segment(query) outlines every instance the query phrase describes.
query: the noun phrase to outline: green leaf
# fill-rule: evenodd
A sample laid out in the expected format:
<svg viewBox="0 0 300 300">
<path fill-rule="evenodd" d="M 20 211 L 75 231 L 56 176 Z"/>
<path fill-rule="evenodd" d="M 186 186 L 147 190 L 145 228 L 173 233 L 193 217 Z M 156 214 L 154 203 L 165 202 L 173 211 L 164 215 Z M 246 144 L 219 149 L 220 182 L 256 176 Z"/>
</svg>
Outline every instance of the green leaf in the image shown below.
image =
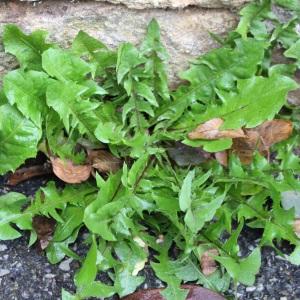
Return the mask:
<svg viewBox="0 0 300 300">
<path fill-rule="evenodd" d="M 134 187 L 136 182 L 138 181 L 139 177 L 143 175 L 142 173 L 145 168 L 147 165 L 147 164 L 149 157 L 146 153 L 145 155 L 141 156 L 132 166 L 128 173 L 128 181 L 127 179 L 128 184 L 130 187 Z"/>
<path fill-rule="evenodd" d="M 30 214 L 22 213 L 22 207 L 27 203 L 27 199 L 24 195 L 14 192 L 10 192 L 10 193 L 0 196 L 0 240 L 9 240 L 18 238 L 21 236 L 20 232 L 15 229 L 11 226 L 12 223 L 16 224 L 20 229 L 25 229 L 29 230 L 32 228 L 31 223 L 32 215 Z"/>
<path fill-rule="evenodd" d="M 160 292 L 162 296 L 166 298 L 168 300 L 185 300 L 187 296 L 189 291 L 187 290 L 176 288 L 171 284 L 169 284 L 165 289 Z"/>
<path fill-rule="evenodd" d="M 255 275 L 259 272 L 261 261 L 261 257 L 260 250 L 261 249 L 257 248 L 247 257 L 243 259 L 239 262 L 230 257 L 222 257 L 218 256 L 214 258 L 216 260 L 224 266 L 228 272 L 235 282 L 239 282 L 245 285 L 250 286 L 254 284 L 255 280 Z"/>
<path fill-rule="evenodd" d="M 77 287 L 81 288 L 91 283 L 95 280 L 97 273 L 97 267 L 96 263 L 97 257 L 97 245 L 95 237 L 93 237 L 91 246 L 83 263 L 79 271 L 75 274 L 74 281 Z"/>
<path fill-rule="evenodd" d="M 288 256 L 288 260 L 293 264 L 299 266 L 300 264 L 300 246 L 298 245 L 297 245 L 293 252 Z"/>
<path fill-rule="evenodd" d="M 151 78 L 150 81 L 154 90 L 162 99 L 167 101 L 170 100 L 166 67 L 165 62 L 168 58 L 167 52 L 165 48 L 162 44 L 160 38 L 160 29 L 158 23 L 155 19 L 152 19 L 148 26 L 147 31 L 146 37 L 141 47 L 142 52 L 147 58 L 145 66 L 145 72 L 151 74 Z"/>
<path fill-rule="evenodd" d="M 162 254 L 159 258 L 160 263 L 157 263 L 151 262 L 151 266 L 153 269 L 157 277 L 163 281 L 167 283 L 167 288 L 162 291 L 161 294 L 168 300 L 176 299 L 177 300 L 185 300 L 187 296 L 188 292 L 187 290 L 184 290 L 180 288 L 181 280 L 176 277 L 174 273 L 175 271 L 168 257 L 162 256 Z"/>
<path fill-rule="evenodd" d="M 105 240 L 112 241 L 116 240 L 115 232 L 120 232 L 124 234 L 124 226 L 127 233 L 128 231 L 127 225 L 126 223 L 127 219 L 126 215 L 128 212 L 126 209 L 122 210 L 127 203 L 128 199 L 119 199 L 119 192 L 122 193 L 121 184 L 121 173 L 119 172 L 113 175 L 110 175 L 106 182 L 101 184 L 102 185 L 96 200 L 86 207 L 84 214 L 84 222 L 88 229 L 94 233 L 101 235 Z"/>
<path fill-rule="evenodd" d="M 88 63 L 87 63 L 78 57 L 74 55 L 70 52 L 65 51 L 61 49 L 55 49 L 51 48 L 43 53 L 42 58 L 42 62 L 43 68 L 49 75 L 58 79 L 62 81 L 73 81 L 77 82 L 83 80 L 87 74 L 91 72 L 91 68 Z"/>
<path fill-rule="evenodd" d="M 45 42 L 47 34 L 45 31 L 38 30 L 29 35 L 24 34 L 16 25 L 10 24 L 4 27 L 3 42 L 5 47 L 5 51 L 15 56 L 18 60 L 23 68 L 41 71 L 42 70 L 41 61 L 41 56 L 44 51 L 53 46 Z"/>
<path fill-rule="evenodd" d="M 189 171 L 183 182 L 181 189 L 179 193 L 179 203 L 181 211 L 185 211 L 191 207 L 192 199 L 192 183 L 194 179 L 195 175 L 195 170 L 191 170 L 193 171 Z"/>
<path fill-rule="evenodd" d="M 238 93 L 228 93 L 219 91 L 220 96 L 224 101 L 224 105 L 211 105 L 207 110 L 200 118 L 199 123 L 203 123 L 213 118 L 218 117 L 224 119 L 223 129 L 236 129 L 244 126 L 248 128 L 255 127 L 265 121 L 273 119 L 285 103 L 287 94 L 288 92 L 297 88 L 298 86 L 293 80 L 287 77 L 278 75 L 269 78 L 259 77 L 253 77 L 249 79 L 238 81 Z"/>
<path fill-rule="evenodd" d="M 92 56 L 97 52 L 100 50 L 107 50 L 107 47 L 103 43 L 89 35 L 85 32 L 80 30 L 74 40 L 72 44 L 72 51 L 78 55 L 84 55 L 88 54 Z"/>
<path fill-rule="evenodd" d="M 146 84 L 142 82 L 137 82 L 135 85 L 135 90 L 138 95 L 146 99 L 150 104 L 154 106 L 158 106 L 158 104 L 154 95 L 150 87 Z"/>
<path fill-rule="evenodd" d="M 94 281 L 84 286 L 84 289 L 80 291 L 80 296 L 85 299 L 86 298 L 92 297 L 103 298 L 107 298 L 112 296 L 116 293 L 116 289 L 114 286 L 110 286 L 98 281 Z"/>
<path fill-rule="evenodd" d="M 80 139 L 81 135 L 76 129 L 73 129 L 70 136 L 67 137 L 64 130 L 65 128 L 58 114 L 54 111 L 50 111 L 47 115 L 46 120 L 45 132 L 49 148 L 52 154 L 57 156 L 64 160 L 70 159 L 75 164 L 85 164 L 86 156 L 85 152 L 78 148 L 78 143 Z"/>
<path fill-rule="evenodd" d="M 297 60 L 298 60 L 298 64 L 300 60 L 300 38 L 296 43 L 292 45 L 289 49 L 284 52 L 284 54 L 286 57 L 293 58 Z"/>
<path fill-rule="evenodd" d="M 16 104 L 20 112 L 27 118 L 34 122 L 37 127 L 41 127 L 42 122 L 42 118 L 47 110 L 45 106 L 45 99 L 46 89 L 48 76 L 44 72 L 31 71 L 25 72 L 22 70 L 16 70 L 9 73 L 4 77 L 3 82 L 3 86 L 5 94 L 8 100 L 11 105 Z"/>
<path fill-rule="evenodd" d="M 56 227 L 53 239 L 54 242 L 59 242 L 64 240 L 71 236 L 74 231 L 78 226 L 82 224 L 83 220 L 83 216 L 84 210 L 80 207 L 71 206 L 66 208 L 60 216 L 64 221 L 63 223 L 59 223 Z"/>
<path fill-rule="evenodd" d="M 274 30 L 271 37 L 271 41 L 276 41 L 281 44 L 285 49 L 289 48 L 298 41 L 299 37 L 299 35 L 297 31 L 298 18 L 296 17 L 290 20 L 286 23 L 282 24 L 278 24 Z M 289 66 L 287 65 L 285 64 L 285 66 Z"/>
<path fill-rule="evenodd" d="M 0 149 L 0 175 L 14 170 L 18 167 L 27 159 L 36 156 L 37 152 L 37 146 L 41 137 L 41 130 L 37 127 L 29 120 L 24 117 L 13 107 L 7 104 L 7 105 L 0 106 L 0 140 L 1 144 Z"/>
<path fill-rule="evenodd" d="M 182 143 L 193 147 L 200 147 L 202 146 L 205 151 L 210 152 L 214 152 L 212 153 L 218 152 L 231 148 L 232 144 L 232 139 L 223 139 L 207 141 L 203 140 L 192 140 L 186 139 L 182 141 Z"/>
<path fill-rule="evenodd" d="M 239 39 L 235 41 L 236 46 L 234 49 L 223 47 L 224 48 L 215 49 L 197 59 L 190 69 L 181 74 L 181 78 L 190 81 L 195 88 L 195 93 L 204 98 L 213 93 L 213 83 L 219 88 L 227 90 L 234 88 L 234 81 L 238 79 L 245 79 L 249 78 L 255 74 L 257 69 L 258 64 L 260 64 L 263 58 L 264 53 L 265 43 L 250 39 L 246 41 Z"/>
<path fill-rule="evenodd" d="M 117 77 L 118 83 L 122 83 L 121 82 L 126 74 L 132 69 L 137 66 L 145 62 L 145 60 L 140 54 L 138 51 L 132 44 L 129 43 L 125 43 L 120 46 L 118 50 L 117 71 Z"/>
<path fill-rule="evenodd" d="M 260 23 L 264 18 L 273 16 L 269 13 L 271 12 L 270 6 L 272 2 L 268 0 L 264 0 L 260 2 L 262 3 L 251 3 L 244 7 L 240 12 L 241 18 L 237 28 L 236 31 L 238 33 L 242 36 L 243 39 L 246 39 L 247 37 L 248 32 L 253 28 L 250 27 L 254 26 L 258 26 L 258 22 L 259 23 L 261 27 L 262 24 Z"/>
<path fill-rule="evenodd" d="M 285 191 L 281 193 L 282 197 L 281 201 L 284 209 L 288 210 L 292 208 L 296 209 L 295 210 L 295 217 L 299 218 L 300 216 L 300 203 L 299 201 L 300 195 L 299 191 L 292 190 L 290 191 Z"/>
<path fill-rule="evenodd" d="M 35 195 L 35 199 L 32 203 L 26 210 L 34 215 L 43 215 L 47 217 L 52 217 L 60 223 L 65 223 L 58 211 L 63 210 L 67 207 L 67 204 L 71 204 L 79 206 L 84 206 L 91 201 L 90 198 L 94 199 L 95 189 L 87 184 L 82 184 L 73 186 L 69 185 L 62 191 L 56 188 L 54 181 L 50 181 L 46 187 L 42 187 Z"/>
<path fill-rule="evenodd" d="M 47 258 L 51 264 L 56 264 L 63 260 L 65 256 L 67 256 L 80 261 L 81 259 L 78 255 L 69 248 L 70 244 L 73 244 L 77 238 L 80 227 L 78 227 L 72 234 L 72 235 L 65 240 L 61 242 L 55 242 L 51 241 L 49 245 L 46 249 L 46 252 Z"/>
<path fill-rule="evenodd" d="M 70 130 L 70 128 L 78 128 L 79 132 L 82 134 L 88 133 L 90 137 L 94 137 L 94 132 L 98 124 L 99 120 L 94 112 L 100 104 L 87 100 L 80 99 L 80 95 L 85 91 L 86 91 L 86 87 L 71 82 L 67 83 L 54 81 L 48 86 L 46 95 L 47 97 L 47 104 L 55 110 L 59 115 L 68 133 Z"/>
<path fill-rule="evenodd" d="M 140 276 L 134 276 L 130 273 L 128 269 L 123 269 L 125 270 L 121 270 L 118 272 L 116 274 L 115 284 L 116 290 L 120 297 L 122 297 L 132 293 L 136 290 L 137 287 L 141 285 L 144 281 L 144 277 Z"/>
<path fill-rule="evenodd" d="M 300 11 L 300 4 L 298 0 L 274 0 L 276 4 L 277 4 L 283 7 L 296 11 Z"/>
<path fill-rule="evenodd" d="M 207 202 L 205 198 L 194 200 L 192 203 L 192 207 L 187 210 L 184 220 L 189 229 L 194 233 L 196 233 L 203 228 L 204 224 L 209 221 L 211 221 L 214 216 L 216 212 L 221 206 L 225 198 L 226 193 L 223 194 L 207 200 L 210 200 L 208 201 Z"/>
<path fill-rule="evenodd" d="M 95 133 L 96 138 L 100 141 L 104 143 L 117 144 L 122 143 L 124 134 L 122 131 L 122 126 L 117 124 L 113 122 L 103 122 L 99 121 L 94 133 Z"/>
<path fill-rule="evenodd" d="M 74 295 L 73 295 L 67 291 L 63 289 L 62 290 L 62 295 L 61 293 L 62 299 L 63 300 L 80 300 L 80 298 L 78 296 Z"/>
</svg>

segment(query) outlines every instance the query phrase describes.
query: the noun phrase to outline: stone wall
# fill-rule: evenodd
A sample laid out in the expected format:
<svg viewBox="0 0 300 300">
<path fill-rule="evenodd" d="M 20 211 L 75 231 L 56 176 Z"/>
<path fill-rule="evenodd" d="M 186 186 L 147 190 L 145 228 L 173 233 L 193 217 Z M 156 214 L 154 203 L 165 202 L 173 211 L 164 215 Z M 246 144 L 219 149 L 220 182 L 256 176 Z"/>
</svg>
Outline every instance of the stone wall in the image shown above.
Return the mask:
<svg viewBox="0 0 300 300">
<path fill-rule="evenodd" d="M 122 0 L 99 0 L 95 1 L 84 0 L 80 1 L 54 0 L 34 1 L 30 0 L 16 1 L 0 1 L 0 37 L 4 25 L 8 23 L 16 23 L 29 32 L 35 29 L 44 29 L 48 31 L 51 39 L 57 41 L 66 47 L 79 30 L 83 30 L 100 39 L 110 47 L 114 48 L 120 43 L 126 41 L 137 43 L 142 39 L 147 25 L 153 17 L 157 19 L 161 26 L 162 38 L 170 54 L 170 73 L 172 77 L 180 70 L 184 69 L 190 59 L 203 53 L 216 45 L 208 33 L 224 34 L 236 24 L 237 14 L 230 9 L 241 5 L 248 0 Z M 14 67 L 15 63 L 9 55 L 3 53 L 3 48 L 0 48 L 0 78 L 9 69 Z M 228 8 L 216 8 L 223 5 Z M 206 9 L 207 6 L 215 8 Z"/>
</svg>

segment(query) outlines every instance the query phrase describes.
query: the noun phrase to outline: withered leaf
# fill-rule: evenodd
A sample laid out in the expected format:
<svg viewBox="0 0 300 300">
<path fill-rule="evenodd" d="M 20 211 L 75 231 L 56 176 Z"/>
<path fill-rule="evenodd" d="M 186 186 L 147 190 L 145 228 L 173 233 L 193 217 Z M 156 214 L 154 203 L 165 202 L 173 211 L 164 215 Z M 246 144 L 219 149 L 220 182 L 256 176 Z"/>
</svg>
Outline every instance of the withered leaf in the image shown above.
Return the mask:
<svg viewBox="0 0 300 300">
<path fill-rule="evenodd" d="M 39 246 L 42 250 L 46 249 L 53 236 L 53 235 L 55 228 L 56 222 L 54 219 L 45 217 L 46 216 L 40 216 L 38 215 L 33 217 L 33 220 L 32 225 L 37 235 Z"/>
<path fill-rule="evenodd" d="M 293 227 L 294 227 L 294 231 L 298 238 L 300 238 L 300 219 L 296 219 L 294 222 Z"/>
<path fill-rule="evenodd" d="M 89 164 L 85 165 L 74 165 L 72 161 L 68 160 L 63 160 L 59 158 L 50 157 L 52 158 L 50 158 L 52 165 L 53 171 L 56 176 L 62 180 L 67 183 L 73 183 L 71 184 L 80 183 L 86 181 L 90 176 L 92 168 Z"/>
<path fill-rule="evenodd" d="M 195 285 L 182 285 L 181 288 L 190 290 L 186 299 L 187 300 L 225 300 L 225 298 L 215 292 L 209 290 Z M 159 293 L 164 289 L 156 288 L 158 289 L 154 289 L 140 290 L 121 299 L 125 300 L 162 300 L 166 299 Z"/>
<path fill-rule="evenodd" d="M 102 150 L 92 150 L 88 151 L 88 156 L 89 160 L 91 163 L 92 167 L 98 170 L 99 172 L 104 173 L 112 173 L 116 172 L 121 168 L 122 164 L 122 160 L 114 156 L 110 153 L 108 151 Z"/>
<path fill-rule="evenodd" d="M 214 118 L 202 124 L 201 124 L 194 130 L 189 133 L 188 136 L 191 140 L 199 139 L 210 140 L 215 140 L 225 138 L 237 138 L 244 137 L 245 135 L 242 129 L 230 130 L 220 130 L 220 128 L 224 122 L 221 118 Z"/>
<path fill-rule="evenodd" d="M 21 168 L 17 170 L 8 177 L 7 182 L 8 185 L 14 186 L 24 181 L 31 179 L 31 178 L 50 174 L 52 173 L 51 165 L 47 163 L 46 163 L 42 165 L 38 165 L 27 167 Z"/>
<path fill-rule="evenodd" d="M 216 261 L 214 260 L 213 256 L 215 256 L 219 255 L 219 253 L 217 249 L 209 249 L 203 253 L 200 260 L 202 273 L 207 276 L 210 275 L 216 271 L 217 267 Z"/>
<path fill-rule="evenodd" d="M 195 166 L 205 162 L 210 159 L 211 154 L 207 152 L 200 148 L 193 147 L 185 145 L 179 142 L 175 142 L 174 146 L 170 147 L 167 149 L 169 157 L 179 166 L 181 167 L 188 166 Z"/>
<path fill-rule="evenodd" d="M 227 165 L 228 167 L 228 152 L 226 151 L 220 151 L 222 152 L 218 152 L 214 153 L 216 160 L 222 165 L 226 167 Z"/>
<path fill-rule="evenodd" d="M 292 134 L 293 126 L 291 121 L 276 119 L 269 121 L 267 121 L 256 127 L 251 129 L 245 129 L 244 131 L 246 135 L 244 138 L 239 138 L 233 139 L 232 151 L 238 155 L 242 163 L 247 164 L 251 163 L 254 151 L 258 150 L 261 154 L 266 156 L 269 155 L 269 150 L 271 146 L 277 143 L 287 139 Z"/>
</svg>

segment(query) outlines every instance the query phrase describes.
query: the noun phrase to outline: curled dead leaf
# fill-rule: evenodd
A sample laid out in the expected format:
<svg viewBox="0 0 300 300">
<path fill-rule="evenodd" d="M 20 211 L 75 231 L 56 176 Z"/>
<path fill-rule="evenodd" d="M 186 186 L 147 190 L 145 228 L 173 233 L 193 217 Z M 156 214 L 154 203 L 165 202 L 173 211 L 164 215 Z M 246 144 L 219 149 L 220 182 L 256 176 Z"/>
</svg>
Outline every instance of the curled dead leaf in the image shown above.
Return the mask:
<svg viewBox="0 0 300 300">
<path fill-rule="evenodd" d="M 217 266 L 216 262 L 213 257 L 219 255 L 219 253 L 217 249 L 209 249 L 202 254 L 200 261 L 201 265 L 202 273 L 207 276 L 212 274 L 213 273 L 217 270 Z"/>
<path fill-rule="evenodd" d="M 190 290 L 186 299 L 189 300 L 225 300 L 225 298 L 217 293 L 201 287 L 194 285 L 182 285 L 180 288 Z M 140 290 L 121 299 L 125 300 L 162 300 L 166 299 L 159 293 L 164 289 L 158 288 L 154 289 Z"/>
<path fill-rule="evenodd" d="M 242 163 L 246 164 L 250 164 L 252 161 L 253 154 L 256 149 L 260 153 L 265 156 L 269 156 L 269 150 L 271 146 L 277 143 L 287 139 L 292 134 L 293 126 L 292 122 L 286 120 L 274 119 L 276 120 L 267 121 L 256 127 L 251 129 L 244 129 L 246 136 L 243 138 L 239 138 L 233 139 L 232 151 L 238 155 Z"/>
<path fill-rule="evenodd" d="M 94 168 L 98 170 L 99 172 L 104 173 L 112 173 L 116 172 L 121 168 L 122 164 L 122 160 L 114 156 L 110 153 L 108 151 L 102 150 L 91 150 L 89 151 L 88 152 L 88 156 L 89 160 Z"/>
<path fill-rule="evenodd" d="M 90 176 L 92 168 L 90 165 L 74 165 L 72 161 L 68 160 L 63 160 L 59 158 L 56 158 L 52 157 L 50 158 L 52 165 L 53 171 L 56 176 L 62 180 L 67 183 L 75 184 L 76 183 L 80 183 L 86 181 Z"/>
<path fill-rule="evenodd" d="M 9 175 L 7 182 L 7 185 L 13 186 L 17 185 L 22 182 L 30 179 L 34 177 L 36 177 L 51 174 L 52 172 L 51 165 L 48 163 L 44 163 L 46 164 L 32 166 L 21 168 L 17 170 L 13 173 Z"/>
<path fill-rule="evenodd" d="M 34 216 L 33 219 L 32 225 L 37 235 L 39 246 L 42 250 L 46 249 L 52 239 L 55 228 L 56 222 L 54 219 L 45 217 L 43 216 Z"/>
<path fill-rule="evenodd" d="M 208 161 L 211 158 L 211 154 L 198 147 L 193 147 L 185 145 L 179 142 L 176 142 L 176 143 L 167 149 L 168 154 L 171 159 L 179 166 L 181 167 L 188 166 L 195 166 Z"/>
<path fill-rule="evenodd" d="M 298 238 L 300 238 L 300 219 L 296 219 L 294 222 L 293 227 L 294 227 L 294 231 Z"/>
<path fill-rule="evenodd" d="M 214 153 L 216 160 L 222 165 L 226 167 L 228 166 L 228 152 L 226 151 L 220 151 L 222 152 L 218 152 Z"/>
<path fill-rule="evenodd" d="M 242 129 L 230 130 L 220 130 L 220 127 L 223 125 L 224 121 L 220 118 L 214 118 L 204 123 L 199 125 L 195 130 L 191 131 L 188 135 L 189 139 L 193 140 L 198 139 L 211 140 L 215 140 L 223 138 L 240 138 L 245 136 L 245 135 Z"/>
</svg>

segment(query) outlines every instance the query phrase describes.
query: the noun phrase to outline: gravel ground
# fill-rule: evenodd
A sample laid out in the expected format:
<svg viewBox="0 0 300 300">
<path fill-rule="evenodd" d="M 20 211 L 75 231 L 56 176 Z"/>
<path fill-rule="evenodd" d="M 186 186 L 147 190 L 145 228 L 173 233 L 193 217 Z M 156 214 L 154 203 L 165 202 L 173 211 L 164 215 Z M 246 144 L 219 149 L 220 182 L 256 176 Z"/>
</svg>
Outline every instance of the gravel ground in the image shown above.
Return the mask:
<svg viewBox="0 0 300 300">
<path fill-rule="evenodd" d="M 23 237 L 13 241 L 0 242 L 0 299 L 13 300 L 29 299 L 48 300 L 60 299 L 61 289 L 64 288 L 69 291 L 74 291 L 73 276 L 76 270 L 79 266 L 77 262 L 70 259 L 66 259 L 61 263 L 57 265 L 50 265 L 47 261 L 46 257 L 35 248 L 28 249 L 27 244 L 28 240 L 28 236 Z M 262 265 L 260 273 L 257 278 L 255 285 L 251 287 L 238 286 L 237 293 L 237 299 L 248 300 L 293 300 L 300 299 L 300 268 L 290 264 L 289 262 L 280 257 L 270 248 L 264 248 L 262 252 Z M 22 192 L 28 195 L 32 195 L 38 187 L 46 183 L 47 179 L 42 178 L 20 184 L 16 187 L 12 189 L 4 186 L 4 178 L 0 178 L 0 195 L 11 190 Z M 240 241 L 242 255 L 254 249 L 258 241 L 259 233 L 253 230 L 247 229 L 242 233 L 242 237 Z M 141 288 L 156 287 L 161 286 L 161 282 L 154 277 L 151 268 L 146 268 L 143 275 L 147 278 Z M 85 251 L 75 244 L 75 250 L 77 247 L 80 255 Z M 282 246 L 283 252 L 289 252 L 290 250 L 288 246 Z M 233 290 L 230 290 L 228 295 L 231 296 L 235 294 Z M 99 276 L 105 280 L 105 273 Z"/>
</svg>

